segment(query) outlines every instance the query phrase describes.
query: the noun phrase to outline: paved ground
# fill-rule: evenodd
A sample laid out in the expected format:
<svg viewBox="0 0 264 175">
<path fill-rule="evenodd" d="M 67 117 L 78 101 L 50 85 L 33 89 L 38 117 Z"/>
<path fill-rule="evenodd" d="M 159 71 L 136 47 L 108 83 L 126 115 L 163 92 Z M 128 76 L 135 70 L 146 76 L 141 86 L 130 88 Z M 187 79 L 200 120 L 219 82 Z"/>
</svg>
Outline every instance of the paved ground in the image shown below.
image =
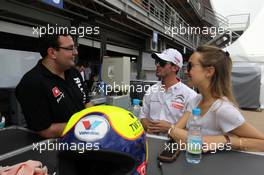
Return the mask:
<svg viewBox="0 0 264 175">
<path fill-rule="evenodd" d="M 243 114 L 246 120 L 249 122 L 258 129 L 262 131 L 263 133 L 264 131 L 264 110 L 263 110 L 260 112 L 245 110 L 241 110 L 241 111 Z"/>
</svg>

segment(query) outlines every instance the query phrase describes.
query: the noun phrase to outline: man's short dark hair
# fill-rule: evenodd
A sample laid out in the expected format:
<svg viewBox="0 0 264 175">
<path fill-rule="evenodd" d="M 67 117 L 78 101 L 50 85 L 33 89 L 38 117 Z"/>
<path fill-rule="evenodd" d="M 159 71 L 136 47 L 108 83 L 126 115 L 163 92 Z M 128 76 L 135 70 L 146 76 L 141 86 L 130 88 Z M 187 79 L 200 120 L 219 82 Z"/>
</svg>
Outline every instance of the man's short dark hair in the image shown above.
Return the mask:
<svg viewBox="0 0 264 175">
<path fill-rule="evenodd" d="M 42 36 L 38 39 L 38 48 L 39 52 L 43 59 L 44 58 L 49 54 L 47 52 L 48 48 L 52 47 L 53 48 L 58 48 L 60 47 L 59 38 L 61 36 L 71 36 L 68 34 L 63 34 L 55 35 L 57 34 L 49 35 L 51 34 L 46 34 Z"/>
</svg>

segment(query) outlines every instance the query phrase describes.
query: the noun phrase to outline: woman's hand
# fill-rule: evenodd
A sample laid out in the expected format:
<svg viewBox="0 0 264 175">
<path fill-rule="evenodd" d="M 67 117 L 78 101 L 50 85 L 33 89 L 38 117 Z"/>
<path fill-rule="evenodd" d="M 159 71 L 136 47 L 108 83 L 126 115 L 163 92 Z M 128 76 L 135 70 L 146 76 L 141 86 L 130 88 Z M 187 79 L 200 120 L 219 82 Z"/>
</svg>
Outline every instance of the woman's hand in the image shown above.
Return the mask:
<svg viewBox="0 0 264 175">
<path fill-rule="evenodd" d="M 168 133 L 169 136 L 174 139 L 174 140 L 179 142 L 181 139 L 181 142 L 186 142 L 187 140 L 187 136 L 188 132 L 184 129 L 178 128 L 176 127 L 172 129 L 170 133 Z"/>
</svg>

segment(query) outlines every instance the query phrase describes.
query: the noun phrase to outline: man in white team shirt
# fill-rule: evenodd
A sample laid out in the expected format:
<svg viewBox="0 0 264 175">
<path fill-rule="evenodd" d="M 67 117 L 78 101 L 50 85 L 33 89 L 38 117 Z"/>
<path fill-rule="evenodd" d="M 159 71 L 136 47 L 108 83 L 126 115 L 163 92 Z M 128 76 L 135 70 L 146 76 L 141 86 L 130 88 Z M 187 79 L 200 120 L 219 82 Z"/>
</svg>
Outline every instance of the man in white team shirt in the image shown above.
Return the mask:
<svg viewBox="0 0 264 175">
<path fill-rule="evenodd" d="M 196 92 L 191 89 L 180 81 L 180 80 L 177 76 L 178 71 L 179 71 L 183 64 L 183 59 L 181 54 L 175 49 L 165 49 L 161 54 L 153 53 L 151 57 L 155 59 L 156 69 L 156 75 L 162 80 L 149 88 L 145 95 L 143 99 L 143 106 L 140 113 L 139 117 L 142 124 L 145 130 L 149 133 L 159 134 L 160 133 L 167 133 L 169 129 L 172 125 L 176 124 L 179 119 L 183 114 L 185 110 L 187 104 L 190 100 L 196 96 Z"/>
</svg>

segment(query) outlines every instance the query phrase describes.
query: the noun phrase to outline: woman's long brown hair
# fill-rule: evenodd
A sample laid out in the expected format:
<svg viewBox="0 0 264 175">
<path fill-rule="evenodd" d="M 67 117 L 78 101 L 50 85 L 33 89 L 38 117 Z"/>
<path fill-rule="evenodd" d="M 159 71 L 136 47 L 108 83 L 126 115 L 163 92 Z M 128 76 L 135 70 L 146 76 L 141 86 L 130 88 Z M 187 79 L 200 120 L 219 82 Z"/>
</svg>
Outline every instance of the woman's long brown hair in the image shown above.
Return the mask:
<svg viewBox="0 0 264 175">
<path fill-rule="evenodd" d="M 228 52 L 226 52 L 221 49 L 217 47 L 205 45 L 198 47 L 196 51 L 202 56 L 202 59 L 200 59 L 200 62 L 203 67 L 213 66 L 215 68 L 215 72 L 211 80 L 210 86 L 211 88 L 211 93 L 214 98 L 218 98 L 227 97 L 232 103 L 237 104 L 232 92 L 231 79 L 232 61 L 230 57 Z"/>
</svg>

